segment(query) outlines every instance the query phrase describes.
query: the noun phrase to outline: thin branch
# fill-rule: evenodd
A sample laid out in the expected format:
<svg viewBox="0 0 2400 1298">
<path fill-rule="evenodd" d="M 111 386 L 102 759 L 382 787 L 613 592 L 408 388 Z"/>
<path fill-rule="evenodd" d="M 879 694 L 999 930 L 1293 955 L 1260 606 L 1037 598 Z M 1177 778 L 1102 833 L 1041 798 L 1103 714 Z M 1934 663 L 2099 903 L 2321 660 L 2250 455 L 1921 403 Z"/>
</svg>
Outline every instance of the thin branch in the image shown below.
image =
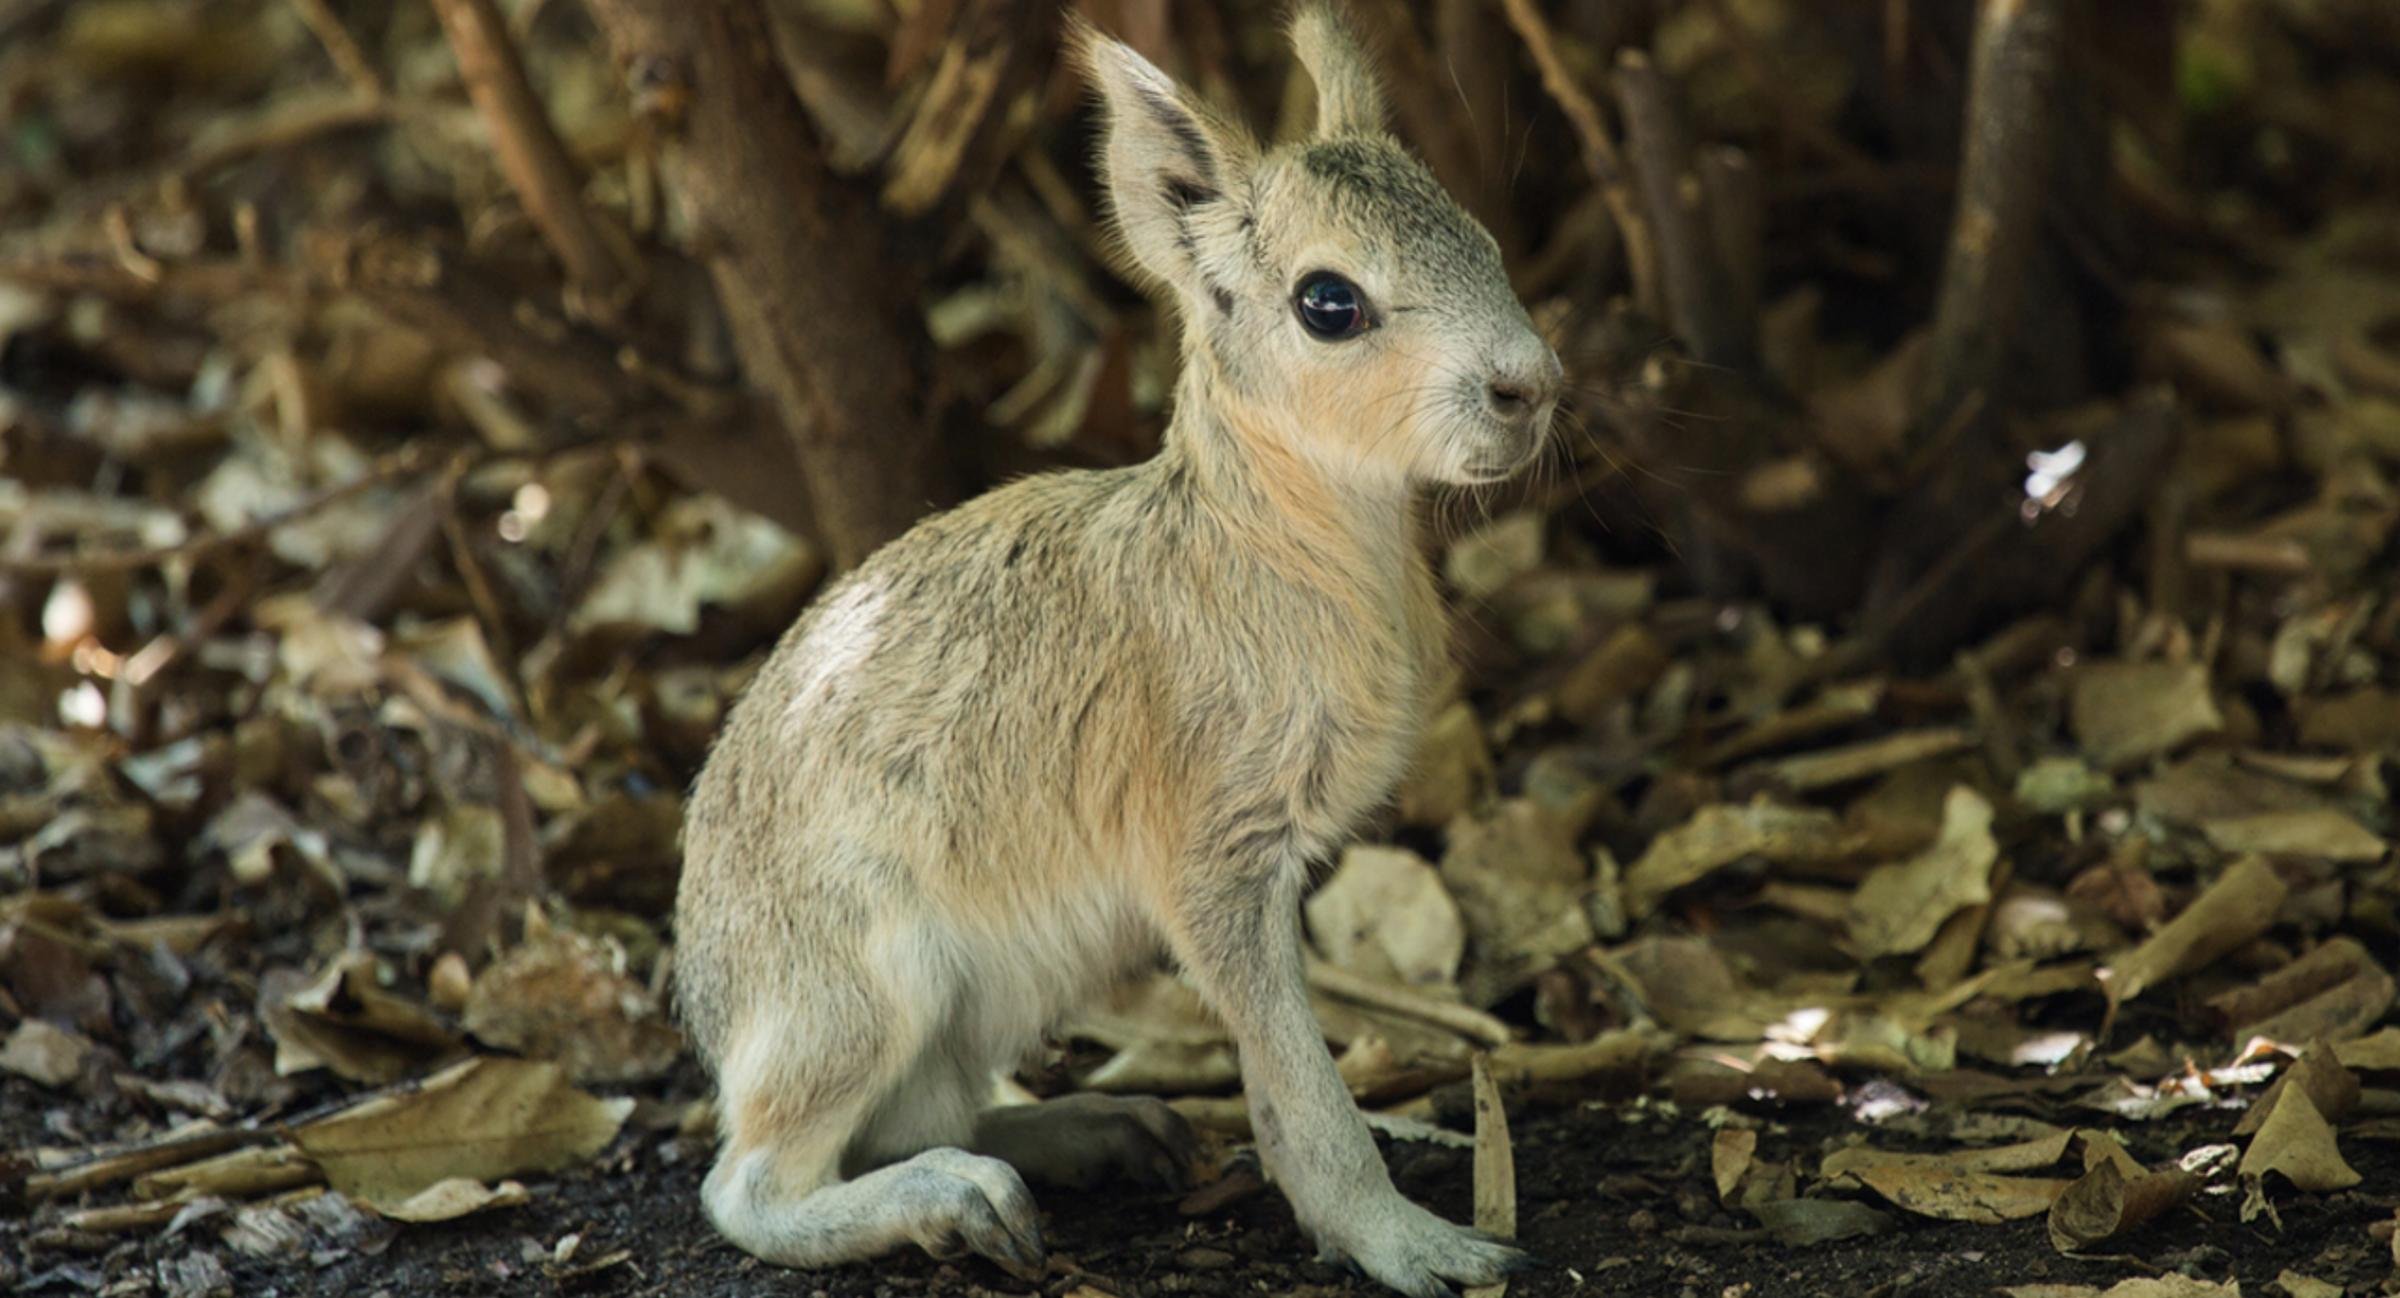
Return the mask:
<svg viewBox="0 0 2400 1298">
<path fill-rule="evenodd" d="M 494 0 L 432 0 L 471 99 L 489 131 L 500 168 L 538 230 L 565 267 L 572 285 L 570 299 L 594 319 L 614 319 L 631 289 L 631 276 L 596 213 L 583 200 L 581 179 L 531 83 Z"/>
<path fill-rule="evenodd" d="M 325 0 L 292 0 L 294 7 L 323 47 L 338 71 L 370 101 L 382 100 L 389 91 L 384 79 Z"/>
<path fill-rule="evenodd" d="M 1533 0 L 1502 0 L 1507 17 L 1533 57 L 1545 89 L 1566 116 L 1579 141 L 1584 163 L 1598 184 L 1623 241 L 1637 305 L 1654 317 L 1663 317 L 1664 307 L 1652 235 L 1636 208 L 1624 162 L 1607 129 L 1596 101 L 1582 88 L 1559 55 L 1550 29 Z"/>
<path fill-rule="evenodd" d="M 1748 368 L 1755 362 L 1755 318 L 1743 318 L 1717 245 L 1719 232 L 1705 201 L 1707 196 L 1697 172 L 1694 152 L 1670 83 L 1640 51 L 1623 50 L 1617 65 L 1616 88 L 1643 200 L 1656 243 L 1655 254 L 1670 325 L 1699 359 L 1710 364 Z"/>
</svg>

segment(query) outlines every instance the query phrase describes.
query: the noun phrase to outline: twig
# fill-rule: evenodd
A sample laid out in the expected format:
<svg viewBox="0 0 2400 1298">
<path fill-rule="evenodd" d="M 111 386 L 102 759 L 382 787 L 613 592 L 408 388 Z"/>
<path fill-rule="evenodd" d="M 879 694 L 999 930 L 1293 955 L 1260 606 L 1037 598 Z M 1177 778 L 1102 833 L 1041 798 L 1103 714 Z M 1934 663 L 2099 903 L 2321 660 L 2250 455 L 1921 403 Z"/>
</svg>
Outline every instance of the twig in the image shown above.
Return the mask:
<svg viewBox="0 0 2400 1298">
<path fill-rule="evenodd" d="M 1485 1045 L 1498 1046 L 1509 1044 L 1515 1037 L 1506 1024 L 1489 1014 L 1462 1003 L 1440 1000 L 1406 988 L 1358 975 L 1312 957 L 1307 962 L 1307 979 L 1310 986 L 1330 996 L 1439 1027 Z"/>
<path fill-rule="evenodd" d="M 1758 169 L 1744 151 L 1727 145 L 1704 150 L 1699 161 L 1699 176 L 1715 252 L 1731 297 L 1726 311 L 1735 320 L 1758 321 L 1766 276 L 1765 206 Z"/>
<path fill-rule="evenodd" d="M 389 92 L 384 80 L 325 0 L 291 0 L 302 19 L 321 44 L 338 71 L 370 100 L 380 100 Z"/>
<path fill-rule="evenodd" d="M 1040 53 L 1052 47 L 1048 27 L 1054 6 L 1019 0 L 976 0 L 957 18 L 929 83 L 892 155 L 883 192 L 883 203 L 902 216 L 923 216 L 957 185 L 976 148 L 1003 125 L 1005 104 L 1035 69 Z"/>
<path fill-rule="evenodd" d="M 288 1139 L 291 1130 L 384 1098 L 413 1094 L 422 1089 L 425 1078 L 414 1078 L 331 1100 L 287 1119 L 253 1118 L 236 1127 L 163 1137 L 122 1149 L 98 1153 L 63 1168 L 31 1175 L 24 1181 L 24 1196 L 35 1202 L 70 1196 L 150 1172 L 171 1169 L 237 1149 L 269 1145 Z"/>
<path fill-rule="evenodd" d="M 1507 18 L 1534 58 L 1545 90 L 1566 116 L 1581 145 L 1583 161 L 1595 179 L 1620 230 L 1637 305 L 1653 316 L 1663 316 L 1664 306 L 1652 236 L 1636 207 L 1622 156 L 1608 132 L 1596 101 L 1580 86 L 1559 55 L 1550 28 L 1532 0 L 1502 0 Z"/>
<path fill-rule="evenodd" d="M 571 282 L 570 299 L 594 319 L 614 319 L 631 289 L 631 277 L 594 211 L 583 201 L 579 176 L 531 84 L 494 0 L 432 0 L 471 99 L 489 131 L 500 168 L 538 230 L 566 268 Z"/>
<path fill-rule="evenodd" d="M 314 514 L 372 488 L 421 471 L 432 456 L 427 447 L 411 446 L 383 459 L 357 478 L 320 492 L 288 509 L 230 530 L 203 534 L 172 545 L 31 558 L 0 556 L 0 572 L 34 576 L 54 576 L 98 572 L 119 572 L 154 567 L 178 560 L 190 560 L 262 538 L 278 528 Z"/>
<path fill-rule="evenodd" d="M 1694 167 L 1694 154 L 1669 82 L 1639 50 L 1625 50 L 1618 59 L 1616 81 L 1618 100 L 1652 233 L 1668 322 L 1702 362 L 1749 369 L 1755 359 L 1755 321 L 1741 318 L 1723 261 L 1717 251 L 1716 224 L 1704 202 L 1706 194 Z"/>
</svg>

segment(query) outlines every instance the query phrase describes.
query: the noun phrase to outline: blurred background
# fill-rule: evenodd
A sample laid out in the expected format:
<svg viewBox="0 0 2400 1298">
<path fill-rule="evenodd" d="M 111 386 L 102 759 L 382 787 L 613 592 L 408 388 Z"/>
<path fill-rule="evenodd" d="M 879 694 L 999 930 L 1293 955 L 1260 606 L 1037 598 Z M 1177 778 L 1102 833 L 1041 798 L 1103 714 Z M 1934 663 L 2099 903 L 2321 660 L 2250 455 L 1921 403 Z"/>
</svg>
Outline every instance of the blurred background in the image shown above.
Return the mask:
<svg viewBox="0 0 2400 1298">
<path fill-rule="evenodd" d="M 1986 1066 L 2084 1067 L 2140 1035 L 2217 1044 L 2120 1066 L 2145 1088 L 2303 997 L 2289 988 L 2211 1019 L 2199 1003 L 2312 958 L 2304 984 L 2352 997 L 2283 1039 L 2356 1039 L 2388 1014 L 2396 873 L 2386 781 L 2399 750 L 2400 5 L 2362 0 L 1350 0 L 1390 85 L 1393 129 L 1490 230 L 1575 385 L 1555 456 L 1520 484 L 1427 502 L 1433 558 L 1460 610 L 1461 679 L 1398 806 L 1310 905 L 1322 1007 L 1362 1095 L 1427 1104 L 1477 1045 L 1623 1045 L 1590 1067 L 1693 1082 L 1677 1046 L 1882 1076 Z M 1312 101 L 1271 3 L 989 0 L 0 0 L 0 1006 L 15 1187 L 54 1219 L 98 1183 L 41 1180 L 115 1140 L 138 1146 L 195 1119 L 252 1131 L 463 1057 L 552 1060 L 578 1083 L 688 1101 L 701 1090 L 662 1011 L 682 791 L 750 670 L 820 586 L 928 511 L 1030 470 L 1132 463 L 1156 449 L 1178 360 L 1174 322 L 1115 269 L 1091 171 L 1094 117 L 1059 37 L 1072 9 L 1272 135 L 1305 131 Z M 1107 1084 L 1222 1096 L 1231 1060 L 1192 1007 L 1146 1003 L 1085 1027 L 1034 1090 Z M 2222 884 L 2206 941 L 2146 944 Z M 2143 989 L 2185 975 L 2218 980 L 2142 1011 Z"/>
</svg>

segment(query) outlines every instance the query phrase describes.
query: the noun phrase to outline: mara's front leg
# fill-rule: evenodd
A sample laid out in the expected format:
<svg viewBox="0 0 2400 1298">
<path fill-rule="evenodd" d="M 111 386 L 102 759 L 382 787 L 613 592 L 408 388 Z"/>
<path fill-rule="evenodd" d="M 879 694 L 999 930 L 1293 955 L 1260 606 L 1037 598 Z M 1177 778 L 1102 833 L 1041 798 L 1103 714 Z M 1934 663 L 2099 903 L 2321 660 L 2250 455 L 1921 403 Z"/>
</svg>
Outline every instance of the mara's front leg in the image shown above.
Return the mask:
<svg viewBox="0 0 2400 1298">
<path fill-rule="evenodd" d="M 1307 1001 L 1298 942 L 1298 894 L 1306 871 L 1287 835 L 1239 834 L 1231 840 L 1248 848 L 1206 850 L 1175 883 L 1166 924 L 1177 957 L 1228 1026 L 1237 1046 L 1253 1125 L 1266 1166 L 1327 1258 L 1350 1261 L 1378 1281 L 1415 1298 L 1449 1294 L 1451 1284 L 1493 1284 L 1524 1261 L 1523 1254 L 1494 1239 L 1446 1221 L 1399 1194 L 1366 1125 L 1341 1080 Z"/>
</svg>

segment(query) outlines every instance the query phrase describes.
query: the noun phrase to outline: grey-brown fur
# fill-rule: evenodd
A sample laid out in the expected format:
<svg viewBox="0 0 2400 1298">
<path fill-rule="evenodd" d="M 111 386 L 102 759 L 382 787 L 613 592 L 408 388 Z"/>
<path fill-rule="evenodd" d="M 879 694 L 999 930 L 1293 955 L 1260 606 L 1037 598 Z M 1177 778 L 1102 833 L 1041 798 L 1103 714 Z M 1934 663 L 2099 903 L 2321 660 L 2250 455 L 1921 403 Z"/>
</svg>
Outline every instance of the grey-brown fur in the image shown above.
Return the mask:
<svg viewBox="0 0 2400 1298">
<path fill-rule="evenodd" d="M 1237 1042 L 1264 1159 L 1325 1251 L 1412 1295 L 1497 1279 L 1515 1255 L 1401 1198 L 1335 1072 L 1303 995 L 1296 923 L 1307 865 L 1337 846 L 1400 778 L 1447 655 L 1443 619 L 1409 519 L 1417 483 L 1494 481 L 1534 456 L 1559 391 L 1558 365 L 1509 291 L 1493 243 L 1383 134 L 1371 73 L 1329 10 L 1305 9 L 1294 42 L 1321 89 L 1317 137 L 1266 152 L 1118 43 L 1086 33 L 1082 51 L 1109 109 L 1104 167 L 1132 263 L 1176 299 L 1187 328 L 1176 415 L 1160 456 L 1135 468 L 1032 477 L 924 522 L 829 590 L 772 655 L 730 721 L 693 794 L 678 915 L 680 1004 L 718 1080 L 725 1146 L 703 1192 L 712 1220 L 740 1245 L 774 1262 L 820 1266 L 911 1243 L 1029 1265 L 1041 1244 L 1020 1172 L 1074 1182 L 1115 1171 L 1171 1181 L 1188 1158 L 1189 1133 L 1163 1104 L 1089 1097 L 987 1112 L 990 1082 L 1095 990 L 1168 954 L 1220 1012 Z M 1295 282 L 1323 269 L 1354 279 L 1377 309 L 1376 327 L 1337 343 L 1307 336 L 1293 312 Z"/>
</svg>

